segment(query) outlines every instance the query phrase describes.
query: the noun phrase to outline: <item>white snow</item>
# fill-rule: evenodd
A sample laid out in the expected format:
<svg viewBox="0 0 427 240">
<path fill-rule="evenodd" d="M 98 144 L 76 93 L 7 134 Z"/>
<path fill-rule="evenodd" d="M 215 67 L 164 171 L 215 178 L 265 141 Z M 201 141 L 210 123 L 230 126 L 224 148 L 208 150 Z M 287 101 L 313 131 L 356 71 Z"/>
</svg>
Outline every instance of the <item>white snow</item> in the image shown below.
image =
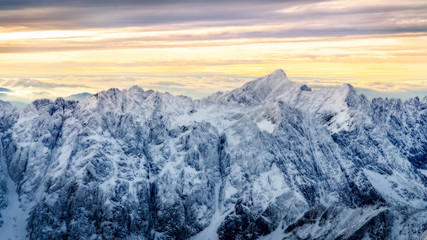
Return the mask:
<svg viewBox="0 0 427 240">
<path fill-rule="evenodd" d="M 226 200 L 228 199 L 233 195 L 239 191 L 227 181 L 224 188 L 224 199 Z"/>
<path fill-rule="evenodd" d="M 218 240 L 219 238 L 217 232 L 217 231 L 223 220 L 228 213 L 228 212 L 224 214 L 221 215 L 221 210 L 219 204 L 219 196 L 220 188 L 221 184 L 219 182 L 215 187 L 215 204 L 216 210 L 212 217 L 211 221 L 208 227 L 207 227 L 202 231 L 196 235 L 189 239 L 192 240 Z"/>
<path fill-rule="evenodd" d="M 268 119 L 265 119 L 261 120 L 262 121 L 256 123 L 259 129 L 262 130 L 263 130 L 269 133 L 273 133 L 275 128 L 275 124 L 274 124 L 270 121 L 266 120 Z"/>
<path fill-rule="evenodd" d="M 283 174 L 277 166 L 273 164 L 270 170 L 261 174 L 258 179 L 255 180 L 252 187 L 253 201 L 255 206 L 260 206 L 264 209 L 277 197 L 291 190 L 284 180 Z"/>
<path fill-rule="evenodd" d="M 0 234 L 1 239 L 8 240 L 22 240 L 26 239 L 26 219 L 28 218 L 28 214 L 29 208 L 25 211 L 19 206 L 20 204 L 18 195 L 15 189 L 15 185 L 11 179 L 7 179 L 8 197 L 8 206 L 4 209 L 0 211 L 2 215 L 3 224 L 0 228 Z"/>
<path fill-rule="evenodd" d="M 29 204 L 24 208 L 20 204 L 18 193 L 16 191 L 16 186 L 12 179 L 10 178 L 8 174 L 6 174 L 7 192 L 7 207 L 0 211 L 3 224 L 0 228 L 0 238 L 6 240 L 22 240 L 26 239 L 26 220 L 29 216 L 29 212 L 33 204 Z M 5 171 L 7 171 L 6 164 L 2 156 L 0 156 L 0 163 Z M 1 144 L 0 140 L 0 148 L 2 148 Z"/>
<path fill-rule="evenodd" d="M 418 238 L 421 240 L 427 240 L 427 230 L 423 232 L 423 234 Z"/>
<path fill-rule="evenodd" d="M 405 202 L 405 199 L 404 199 L 399 195 L 396 192 L 392 187 L 392 183 L 388 180 L 389 177 L 385 175 L 382 175 L 378 173 L 365 169 L 363 171 L 368 178 L 369 180 L 376 190 L 380 192 L 383 197 L 390 198 L 397 200 L 401 202 Z"/>
<path fill-rule="evenodd" d="M 285 239 L 285 235 L 286 236 L 284 233 L 283 224 L 281 221 L 278 226 L 274 231 L 267 235 L 259 237 L 258 240 L 278 240 Z"/>
<path fill-rule="evenodd" d="M 420 198 L 411 199 L 405 198 L 405 189 L 418 189 L 422 192 L 424 188 L 423 186 L 418 186 L 413 182 L 407 182 L 407 179 L 403 176 L 396 172 L 391 175 L 383 175 L 372 171 L 367 169 L 363 169 L 363 171 L 371 183 L 374 187 L 384 198 L 390 202 L 397 202 L 401 205 L 410 205 L 414 207 L 425 207 L 425 203 Z"/>
<path fill-rule="evenodd" d="M 205 121 L 211 124 L 221 132 L 228 128 L 233 124 L 241 118 L 239 117 L 251 109 L 250 107 L 235 106 L 231 107 L 227 106 L 227 107 L 219 105 L 211 105 L 209 106 L 202 106 L 198 108 L 196 112 L 184 114 L 178 116 L 173 119 L 171 124 L 175 126 L 183 126 L 191 124 L 195 122 L 201 122 Z"/>
<path fill-rule="evenodd" d="M 337 223 L 338 227 L 338 229 L 344 229 L 342 230 L 340 235 L 344 233 L 345 233 L 344 228 L 347 232 L 347 237 L 355 231 L 356 231 L 362 227 L 368 221 L 382 212 L 386 210 L 386 208 L 384 207 L 378 207 L 380 208 L 372 207 L 367 207 L 363 209 L 359 208 L 355 209 L 350 208 L 346 209 L 340 213 L 341 217 L 338 218 L 339 222 Z"/>
</svg>

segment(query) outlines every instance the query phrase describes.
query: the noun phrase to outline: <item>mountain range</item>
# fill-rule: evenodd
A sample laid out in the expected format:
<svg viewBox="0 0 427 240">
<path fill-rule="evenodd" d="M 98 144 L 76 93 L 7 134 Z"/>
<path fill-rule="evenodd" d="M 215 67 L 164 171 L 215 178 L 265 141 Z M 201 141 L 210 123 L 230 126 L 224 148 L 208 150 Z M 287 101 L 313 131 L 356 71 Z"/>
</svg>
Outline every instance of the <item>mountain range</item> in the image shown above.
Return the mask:
<svg viewBox="0 0 427 240">
<path fill-rule="evenodd" d="M 376 98 L 369 100 L 363 95 L 359 95 L 351 85 L 317 89 L 289 80 L 281 69 L 254 80 L 232 91 L 216 93 L 200 100 L 133 87 L 126 90 L 113 89 L 86 96 L 80 101 L 57 99 L 53 101 L 45 99 L 37 100 L 19 111 L 7 102 L 0 101 L 0 239 L 125 239 L 133 240 L 176 239 L 208 240 L 225 239 L 416 239 L 427 230 L 427 97 L 405 100 Z"/>
</svg>

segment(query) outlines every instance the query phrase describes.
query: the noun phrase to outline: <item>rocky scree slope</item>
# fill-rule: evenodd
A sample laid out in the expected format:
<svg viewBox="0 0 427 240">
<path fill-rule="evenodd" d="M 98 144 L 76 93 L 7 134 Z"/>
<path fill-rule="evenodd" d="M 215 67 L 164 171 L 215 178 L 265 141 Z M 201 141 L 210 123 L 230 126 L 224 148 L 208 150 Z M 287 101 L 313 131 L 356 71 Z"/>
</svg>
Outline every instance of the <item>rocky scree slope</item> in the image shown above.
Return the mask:
<svg viewBox="0 0 427 240">
<path fill-rule="evenodd" d="M 18 221 L 9 232 L 15 231 L 25 223 L 26 232 L 9 236 L 16 239 L 297 239 L 417 239 L 427 228 L 427 97 L 410 99 L 404 102 L 398 99 L 375 99 L 371 101 L 356 93 L 351 85 L 312 90 L 309 86 L 290 81 L 281 69 L 271 74 L 247 83 L 240 88 L 224 93 L 220 92 L 199 100 L 133 87 L 127 90 L 110 89 L 88 97 L 80 102 L 62 100 L 37 100 L 19 112 L 8 103 L 0 102 L 0 135 L 1 139 L 0 192 L 0 213 L 10 213 L 12 195 L 19 197 L 19 206 L 26 215 L 24 223 Z M 12 226 L 1 221 L 9 216 L 0 216 L 0 232 Z"/>
</svg>

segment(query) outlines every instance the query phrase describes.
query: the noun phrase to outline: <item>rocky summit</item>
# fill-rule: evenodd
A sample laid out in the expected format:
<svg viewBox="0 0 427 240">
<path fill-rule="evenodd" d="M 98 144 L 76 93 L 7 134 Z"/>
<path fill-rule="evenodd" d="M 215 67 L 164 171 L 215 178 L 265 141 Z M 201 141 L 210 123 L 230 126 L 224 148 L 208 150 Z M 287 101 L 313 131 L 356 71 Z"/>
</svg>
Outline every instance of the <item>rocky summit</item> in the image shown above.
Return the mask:
<svg viewBox="0 0 427 240">
<path fill-rule="evenodd" d="M 120 239 L 137 240 L 190 239 L 194 240 L 235 239 L 416 239 L 427 230 L 427 97 L 406 100 L 378 98 L 371 100 L 357 93 L 351 85 L 317 89 L 289 80 L 281 69 L 248 83 L 239 88 L 228 92 L 219 92 L 200 100 L 133 87 L 127 90 L 112 89 L 88 96 L 80 101 L 69 101 L 59 98 L 55 101 L 44 99 L 35 101 L 19 111 L 9 103 L 0 101 L 0 239 Z"/>
</svg>

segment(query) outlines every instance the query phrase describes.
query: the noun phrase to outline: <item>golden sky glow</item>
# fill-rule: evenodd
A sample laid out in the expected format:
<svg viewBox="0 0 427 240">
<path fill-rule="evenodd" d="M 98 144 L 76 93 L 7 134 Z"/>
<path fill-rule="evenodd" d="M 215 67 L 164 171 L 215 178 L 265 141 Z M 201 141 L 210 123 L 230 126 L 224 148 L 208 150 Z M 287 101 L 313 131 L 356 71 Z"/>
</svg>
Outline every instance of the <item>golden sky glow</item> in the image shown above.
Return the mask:
<svg viewBox="0 0 427 240">
<path fill-rule="evenodd" d="M 360 88 L 386 92 L 413 92 L 418 95 L 427 93 L 427 2 L 413 1 L 391 5 L 385 1 L 356 1 L 300 2 L 272 3 L 240 9 L 230 4 L 236 16 L 224 20 L 219 6 L 195 5 L 190 2 L 187 8 L 177 6 L 177 12 L 182 11 L 182 15 L 169 16 L 163 6 L 151 5 L 145 8 L 132 5 L 117 9 L 106 6 L 71 6 L 6 5 L 0 20 L 0 87 L 10 90 L 0 93 L 5 100 L 28 101 L 37 98 L 63 96 L 86 91 L 95 92 L 112 87 L 127 88 L 133 85 L 197 97 L 205 96 L 216 91 L 230 90 L 253 78 L 267 74 L 279 68 L 283 68 L 291 79 L 318 86 L 334 85 L 346 82 Z M 104 14 L 90 14 L 90 8 L 105 9 Z M 72 11 L 84 7 L 84 11 L 73 16 Z M 210 17 L 199 14 L 209 11 L 213 12 Z M 156 17 L 143 19 L 149 13 Z"/>
</svg>

